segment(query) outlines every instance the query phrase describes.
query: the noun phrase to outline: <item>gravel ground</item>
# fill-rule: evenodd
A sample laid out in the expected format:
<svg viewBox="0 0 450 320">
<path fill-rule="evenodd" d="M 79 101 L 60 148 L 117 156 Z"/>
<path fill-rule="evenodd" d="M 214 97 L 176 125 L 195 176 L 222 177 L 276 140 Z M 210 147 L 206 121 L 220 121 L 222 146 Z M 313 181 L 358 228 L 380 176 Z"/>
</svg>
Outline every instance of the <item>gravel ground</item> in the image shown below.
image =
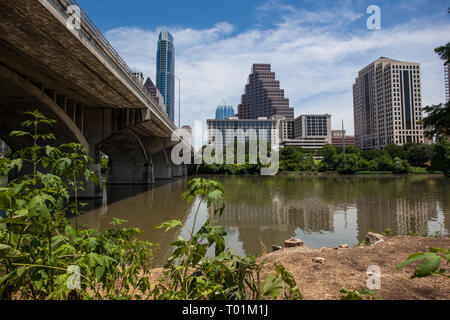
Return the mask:
<svg viewBox="0 0 450 320">
<path fill-rule="evenodd" d="M 385 300 L 427 300 L 450 299 L 450 278 L 440 275 L 434 275 L 429 277 L 412 279 L 416 264 L 411 265 L 396 271 L 395 266 L 407 259 L 414 252 L 424 252 L 433 247 L 450 248 L 450 237 L 435 238 L 404 236 L 393 237 L 372 246 L 364 246 L 344 248 L 332 248 L 310 249 L 303 247 L 285 249 L 268 254 L 263 257 L 264 261 L 263 274 L 275 272 L 272 264 L 276 261 L 284 265 L 288 271 L 292 272 L 303 295 L 304 299 L 311 300 L 333 300 L 340 299 L 341 295 L 340 290 L 344 287 L 348 289 L 359 290 L 367 288 L 366 284 L 368 279 L 367 270 L 369 266 L 376 265 L 381 269 L 381 290 L 376 290 L 378 296 Z M 446 273 L 450 275 L 450 265 L 442 261 L 441 268 L 446 269 Z M 317 257 L 325 258 L 324 264 L 312 261 Z"/>
</svg>

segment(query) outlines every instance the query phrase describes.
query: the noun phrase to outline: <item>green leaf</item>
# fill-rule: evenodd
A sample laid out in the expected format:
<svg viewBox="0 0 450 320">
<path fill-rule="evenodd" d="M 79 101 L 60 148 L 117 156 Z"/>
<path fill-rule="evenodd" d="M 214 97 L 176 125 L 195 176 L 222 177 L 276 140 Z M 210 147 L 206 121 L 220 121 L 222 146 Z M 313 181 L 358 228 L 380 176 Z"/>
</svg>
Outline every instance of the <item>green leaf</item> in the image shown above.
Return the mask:
<svg viewBox="0 0 450 320">
<path fill-rule="evenodd" d="M 111 225 L 118 226 L 127 222 L 129 221 L 118 218 L 113 218 L 113 221 L 110 222 Z"/>
<path fill-rule="evenodd" d="M 95 276 L 97 280 L 100 280 L 104 274 L 105 272 L 105 267 L 104 265 L 100 265 L 95 268 Z"/>
<path fill-rule="evenodd" d="M 424 259 L 424 253 L 420 252 L 416 253 L 415 253 L 409 256 L 408 259 L 401 263 L 396 266 L 396 270 L 397 268 L 398 270 L 416 261 L 419 261 Z"/>
<path fill-rule="evenodd" d="M 417 266 L 415 271 L 413 277 L 425 277 L 431 275 L 439 269 L 441 256 L 433 252 L 428 252 L 424 253 L 415 253 L 410 256 L 407 260 L 398 265 L 397 265 L 396 269 L 400 269 L 414 262 L 424 261 Z"/>
<path fill-rule="evenodd" d="M 163 228 L 167 229 L 165 230 L 166 232 L 170 230 L 183 225 L 182 221 L 180 220 L 170 220 L 172 221 L 165 222 L 160 225 L 155 226 L 154 228 L 157 229 L 165 229 Z"/>
<path fill-rule="evenodd" d="M 16 272 L 17 272 L 17 274 L 19 277 L 23 275 L 22 274 L 26 271 L 26 267 L 25 266 L 21 266 L 23 267 L 18 268 Z"/>
<path fill-rule="evenodd" d="M 440 266 L 440 260 L 441 258 L 439 254 L 428 252 L 430 253 L 425 253 L 425 261 L 420 264 L 416 269 L 414 275 L 414 277 L 425 277 L 430 275 L 438 270 Z"/>
<path fill-rule="evenodd" d="M 12 249 L 11 246 L 10 246 L 6 244 L 0 244 L 0 257 L 3 258 L 7 256 Z"/>
<path fill-rule="evenodd" d="M 280 292 L 283 287 L 283 285 L 281 277 L 280 277 L 275 274 L 271 274 L 261 283 L 260 288 L 260 295 L 263 296 L 267 296 L 276 299 L 280 293 Z"/>
</svg>

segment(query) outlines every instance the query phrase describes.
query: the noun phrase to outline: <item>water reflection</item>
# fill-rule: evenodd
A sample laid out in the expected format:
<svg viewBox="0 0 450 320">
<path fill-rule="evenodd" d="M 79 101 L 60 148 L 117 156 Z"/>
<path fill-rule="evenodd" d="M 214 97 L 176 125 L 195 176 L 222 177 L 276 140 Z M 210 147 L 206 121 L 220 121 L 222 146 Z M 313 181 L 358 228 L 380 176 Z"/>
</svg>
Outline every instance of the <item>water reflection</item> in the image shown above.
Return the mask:
<svg viewBox="0 0 450 320">
<path fill-rule="evenodd" d="M 409 231 L 422 234 L 434 234 L 437 230 L 446 235 L 450 229 L 450 180 L 440 177 L 301 177 L 295 176 L 255 177 L 219 176 L 213 178 L 222 182 L 228 198 L 225 211 L 218 224 L 226 226 L 228 232 L 227 243 L 241 254 L 260 254 L 264 247 L 270 249 L 273 244 L 282 244 L 284 240 L 293 237 L 300 237 L 310 247 L 334 246 L 344 243 L 353 245 L 364 239 L 368 231 L 383 232 L 388 227 L 398 234 L 407 234 Z M 169 245 L 179 234 L 174 231 L 167 233 L 154 230 L 153 226 L 171 219 L 180 219 L 190 226 L 193 218 L 193 212 L 197 202 L 188 205 L 184 200 L 179 199 L 179 195 L 185 190 L 187 179 L 182 179 L 146 190 L 134 187 L 117 186 L 107 189 L 108 201 L 89 204 L 97 208 L 80 217 L 79 222 L 104 230 L 113 217 L 119 217 L 129 221 L 128 226 L 138 226 L 144 230 L 143 238 L 161 245 L 161 253 L 157 260 L 158 264 L 162 264 L 169 255 Z M 206 220 L 206 209 L 203 205 L 200 210 L 199 224 Z M 182 231 L 181 236 L 187 237 L 186 233 Z"/>
</svg>

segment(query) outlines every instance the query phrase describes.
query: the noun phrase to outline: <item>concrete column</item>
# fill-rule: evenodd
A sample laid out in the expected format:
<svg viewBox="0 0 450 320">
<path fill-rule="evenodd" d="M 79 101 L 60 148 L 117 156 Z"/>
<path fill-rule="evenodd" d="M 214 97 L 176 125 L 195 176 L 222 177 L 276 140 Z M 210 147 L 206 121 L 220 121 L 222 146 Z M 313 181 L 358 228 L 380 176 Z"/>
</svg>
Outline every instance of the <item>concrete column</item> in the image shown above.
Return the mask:
<svg viewBox="0 0 450 320">
<path fill-rule="evenodd" d="M 112 160 L 108 169 L 107 184 L 150 184 L 154 183 L 153 176 L 153 170 L 152 166 L 147 165 L 143 163 L 139 163 L 135 164 L 131 161 L 121 160 Z"/>
<path fill-rule="evenodd" d="M 180 165 L 172 165 L 172 176 L 175 177 L 182 177 L 183 175 L 182 166 Z"/>
<path fill-rule="evenodd" d="M 159 163 L 161 164 L 154 164 L 154 176 L 155 180 L 168 180 L 172 179 L 172 166 L 169 164 L 163 164 Z"/>
</svg>

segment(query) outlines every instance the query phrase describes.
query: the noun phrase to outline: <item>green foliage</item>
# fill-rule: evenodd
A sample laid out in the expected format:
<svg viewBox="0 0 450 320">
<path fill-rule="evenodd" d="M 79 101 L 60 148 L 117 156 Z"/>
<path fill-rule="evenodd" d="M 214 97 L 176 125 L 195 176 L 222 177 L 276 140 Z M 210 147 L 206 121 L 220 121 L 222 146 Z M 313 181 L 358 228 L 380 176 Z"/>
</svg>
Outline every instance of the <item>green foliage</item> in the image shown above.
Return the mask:
<svg viewBox="0 0 450 320">
<path fill-rule="evenodd" d="M 336 148 L 332 145 L 329 144 L 325 145 L 321 151 L 323 158 L 320 169 L 324 171 L 335 171 L 339 163 L 339 159 L 338 158 Z"/>
<path fill-rule="evenodd" d="M 309 153 L 304 152 L 301 148 L 290 146 L 283 148 L 280 152 L 280 171 L 290 171 L 294 172 L 305 171 L 314 171 L 317 169 L 314 161 L 314 157 Z"/>
<path fill-rule="evenodd" d="M 396 157 L 400 158 L 401 159 L 406 159 L 406 152 L 403 147 L 396 144 L 388 144 L 384 149 L 390 156 L 390 157 L 394 159 Z"/>
<path fill-rule="evenodd" d="M 403 146 L 403 147 L 406 152 L 406 159 L 412 166 L 425 167 L 426 163 L 430 161 L 431 153 L 431 147 L 427 145 L 423 144 L 418 144 L 408 143 Z"/>
<path fill-rule="evenodd" d="M 108 170 L 108 166 L 109 160 L 107 157 L 102 157 L 101 160 L 101 172 L 102 174 L 106 174 Z"/>
<path fill-rule="evenodd" d="M 407 160 L 402 160 L 398 157 L 395 157 L 393 162 L 392 171 L 395 174 L 403 174 L 408 173 L 410 168 Z"/>
<path fill-rule="evenodd" d="M 222 159 L 223 164 L 213 163 L 215 164 L 208 164 L 203 160 L 202 164 L 197 168 L 197 173 L 202 174 L 218 174 L 241 175 L 251 175 L 260 174 L 262 166 L 258 152 L 256 159 L 256 163 L 250 163 L 249 148 L 251 142 L 247 140 L 245 144 L 241 143 L 235 142 L 234 149 L 230 146 L 234 153 L 233 164 L 226 164 L 228 148 L 224 148 L 223 152 Z M 242 146 L 245 151 L 244 158 L 244 163 L 238 164 L 238 146 Z M 267 142 L 267 149 L 269 153 L 271 149 L 271 144 Z M 202 152 L 208 147 L 206 146 L 202 146 Z M 215 155 L 216 150 L 212 150 L 212 155 Z M 259 148 L 259 141 L 256 142 Z"/>
<path fill-rule="evenodd" d="M 430 138 L 436 137 L 439 138 L 446 138 L 450 136 L 450 102 L 447 102 L 444 106 L 443 104 L 428 106 L 422 110 L 429 115 L 423 119 L 423 125 L 425 129 L 425 134 Z M 435 51 L 445 63 L 446 65 L 450 64 L 450 42 L 445 45 L 437 48 L 436 47 Z"/>
<path fill-rule="evenodd" d="M 15 170 L 19 177 L 0 190 L 0 210 L 5 211 L 6 217 L 0 220 L 0 298 L 7 299 L 14 297 L 22 299 L 62 299 L 75 298 L 82 299 L 128 298 L 140 296 L 150 289 L 145 276 L 149 273 L 152 255 L 154 248 L 150 243 L 136 240 L 132 238 L 141 233 L 140 229 L 118 228 L 123 221 L 115 220 L 113 228 L 103 233 L 96 230 L 78 230 L 72 227 L 65 216 L 81 214 L 77 193 L 96 177 L 89 167 L 90 160 L 83 146 L 76 144 L 66 144 L 56 147 L 46 144 L 55 140 L 53 133 L 41 133 L 40 128 L 50 126 L 55 122 L 37 111 L 25 113 L 32 118 L 22 123 L 24 130 L 11 132 L 13 136 L 22 137 L 33 144 L 12 154 L 10 159 L 2 162 L 1 173 L 6 175 Z M 72 265 L 80 269 L 81 290 L 72 289 L 67 285 L 70 275 L 68 271 Z M 76 196 L 73 202 L 70 198 L 70 191 Z M 143 278 L 138 279 L 136 274 L 142 274 Z"/>
<path fill-rule="evenodd" d="M 375 292 L 370 290 L 364 289 L 358 291 L 354 290 L 347 290 L 346 288 L 342 288 L 340 291 L 343 295 L 341 296 L 341 300 L 383 300 L 375 294 L 377 293 Z"/>
<path fill-rule="evenodd" d="M 341 174 L 353 174 L 359 170 L 358 163 L 358 156 L 354 154 L 340 154 L 338 158 L 339 164 L 337 168 L 337 171 Z"/>
<path fill-rule="evenodd" d="M 450 143 L 444 139 L 440 139 L 438 144 L 433 145 L 431 153 L 431 171 L 443 171 L 445 176 L 450 177 Z"/>
<path fill-rule="evenodd" d="M 300 299 L 301 295 L 292 275 L 281 266 L 276 265 L 277 273 L 267 277 L 264 281 L 260 282 L 261 263 L 257 262 L 256 257 L 242 257 L 235 255 L 233 251 L 225 247 L 225 239 L 226 233 L 223 227 L 215 225 L 212 218 L 219 216 L 223 213 L 225 206 L 224 202 L 225 198 L 223 187 L 218 182 L 201 178 L 196 178 L 188 182 L 188 189 L 180 196 L 190 202 L 199 197 L 191 231 L 187 229 L 180 221 L 176 220 L 159 225 L 155 228 L 169 230 L 174 228 L 183 227 L 190 235 L 190 239 L 186 240 L 180 237 L 170 245 L 174 248 L 172 255 L 164 268 L 163 277 L 153 291 L 154 298 L 164 300 L 193 300 L 198 299 L 219 300 L 239 300 L 248 299 L 259 300 L 263 298 L 276 298 L 283 292 L 286 299 Z M 199 210 L 202 204 L 206 204 L 209 213 L 206 222 L 194 233 Z M 210 258 L 207 254 L 209 248 L 214 248 L 214 256 Z"/>
<path fill-rule="evenodd" d="M 421 252 L 410 255 L 408 259 L 396 266 L 396 269 L 401 269 L 408 265 L 417 262 L 421 262 L 416 268 L 412 278 L 416 278 L 425 277 L 429 276 L 433 274 L 445 274 L 445 270 L 440 268 L 441 263 L 441 259 L 446 261 L 448 265 L 450 261 L 450 250 L 441 248 L 432 248 L 427 252 L 423 253 Z M 439 253 L 443 253 L 442 257 Z"/>
<path fill-rule="evenodd" d="M 409 173 L 412 174 L 429 174 L 429 172 L 426 168 L 416 167 L 410 167 L 408 170 Z"/>
</svg>

